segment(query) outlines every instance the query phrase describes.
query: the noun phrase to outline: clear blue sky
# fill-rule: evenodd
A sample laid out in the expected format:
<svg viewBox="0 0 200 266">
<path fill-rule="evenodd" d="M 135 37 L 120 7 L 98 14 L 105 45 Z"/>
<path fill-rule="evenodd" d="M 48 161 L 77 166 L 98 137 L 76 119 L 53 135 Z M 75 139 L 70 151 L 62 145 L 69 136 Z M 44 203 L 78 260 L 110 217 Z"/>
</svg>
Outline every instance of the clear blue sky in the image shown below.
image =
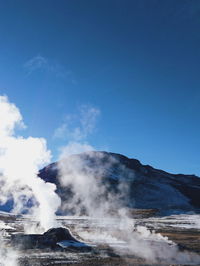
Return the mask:
<svg viewBox="0 0 200 266">
<path fill-rule="evenodd" d="M 58 147 L 66 144 L 67 140 L 53 137 L 56 129 L 65 121 L 68 114 L 78 115 L 79 106 L 88 105 L 99 109 L 102 114 L 98 117 L 94 133 L 88 135 L 86 141 L 100 150 L 105 149 L 139 159 L 143 163 L 175 173 L 193 173 L 200 176 L 200 2 L 195 0 L 170 0 L 166 1 L 156 0 L 119 0 L 61 0 L 57 1 L 47 0 L 12 0 L 1 0 L 0 8 L 0 94 L 6 94 L 20 109 L 28 128 L 23 133 L 25 137 L 29 135 L 45 137 L 56 159 Z"/>
</svg>

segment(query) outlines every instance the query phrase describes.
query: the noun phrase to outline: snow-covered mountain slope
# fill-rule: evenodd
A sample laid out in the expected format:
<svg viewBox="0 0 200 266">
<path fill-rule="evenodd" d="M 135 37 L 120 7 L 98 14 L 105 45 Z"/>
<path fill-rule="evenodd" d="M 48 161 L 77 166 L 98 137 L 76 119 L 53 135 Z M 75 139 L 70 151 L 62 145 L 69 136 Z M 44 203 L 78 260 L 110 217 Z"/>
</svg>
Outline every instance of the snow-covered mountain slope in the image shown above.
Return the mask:
<svg viewBox="0 0 200 266">
<path fill-rule="evenodd" d="M 123 205 L 130 208 L 149 208 L 158 209 L 161 214 L 169 214 L 178 212 L 182 213 L 190 211 L 197 212 L 200 208 L 200 178 L 194 175 L 172 174 L 154 168 L 148 165 L 142 165 L 137 159 L 131 159 L 119 154 L 103 152 L 89 152 L 71 156 L 62 161 L 61 165 L 64 169 L 68 179 L 74 179 L 74 170 L 76 175 L 82 175 L 82 179 L 89 176 L 100 183 L 101 188 L 103 183 L 105 190 L 101 197 L 105 197 L 105 193 L 120 194 L 120 199 L 123 199 Z M 72 194 L 72 192 L 66 184 L 63 187 L 63 182 L 59 181 L 66 177 L 59 178 L 58 163 L 53 163 L 44 168 L 40 171 L 39 176 L 46 181 L 51 182 L 56 184 L 58 188 L 57 191 L 61 197 L 63 202 L 68 201 Z"/>
</svg>

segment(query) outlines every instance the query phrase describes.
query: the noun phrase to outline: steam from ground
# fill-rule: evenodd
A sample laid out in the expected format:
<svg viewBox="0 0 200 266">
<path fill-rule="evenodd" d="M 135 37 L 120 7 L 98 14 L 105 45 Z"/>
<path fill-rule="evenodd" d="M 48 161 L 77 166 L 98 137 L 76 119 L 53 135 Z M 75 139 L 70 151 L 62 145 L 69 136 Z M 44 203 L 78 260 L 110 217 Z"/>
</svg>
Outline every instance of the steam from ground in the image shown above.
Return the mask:
<svg viewBox="0 0 200 266">
<path fill-rule="evenodd" d="M 196 254 L 188 252 L 181 252 L 176 244 L 171 241 L 166 237 L 164 237 L 160 234 L 153 231 L 148 230 L 145 226 L 137 226 L 134 224 L 134 220 L 127 217 L 121 217 L 117 223 L 111 225 L 115 228 L 109 228 L 109 232 L 105 232 L 100 229 L 97 229 L 96 232 L 91 231 L 79 231 L 78 233 L 80 237 L 86 241 L 97 243 L 107 243 L 117 254 L 122 255 L 134 255 L 141 258 L 145 259 L 149 263 L 159 263 L 159 265 L 171 263 L 176 264 L 199 265 L 200 256 Z M 102 218 L 102 225 L 104 221 Z"/>
<path fill-rule="evenodd" d="M 117 159 L 103 153 L 98 153 L 93 151 L 89 151 L 82 154 L 69 156 L 65 159 L 66 154 L 65 152 L 66 148 L 58 164 L 61 185 L 65 187 L 70 187 L 73 195 L 64 207 L 67 210 L 72 210 L 73 214 L 79 215 L 84 214 L 88 215 L 91 217 L 108 217 L 113 215 L 112 213 L 117 210 L 122 211 L 123 202 L 128 194 L 128 183 L 123 181 L 129 178 L 133 179 L 134 177 L 133 173 L 118 163 Z M 116 186 L 114 190 L 112 184 L 107 183 L 106 180 L 109 171 L 113 168 L 113 176 L 116 167 L 118 172 L 123 172 L 124 179 L 116 180 Z M 118 193 L 115 193 L 117 189 Z"/>
<path fill-rule="evenodd" d="M 134 226 L 134 231 L 131 226 L 131 222 L 129 218 L 125 218 L 125 221 L 122 220 L 122 227 L 125 234 L 124 238 L 128 245 L 126 253 L 135 255 L 145 259 L 149 261 L 160 263 L 191 264 L 197 264 L 200 260 L 200 256 L 193 253 L 185 252 L 180 251 L 177 245 L 170 240 L 166 237 L 163 237 L 160 233 L 156 233 L 153 231 L 151 231 L 144 226 Z M 119 252 L 121 251 L 117 249 Z"/>
<path fill-rule="evenodd" d="M 6 244 L 5 240 L 4 240 L 7 233 L 3 230 L 1 230 L 0 233 L 0 265 L 3 266 L 17 266 L 18 264 L 18 260 L 17 262 L 18 256 L 18 254 L 16 250 L 14 250 Z M 6 225 L 5 226 L 6 228 Z"/>
<path fill-rule="evenodd" d="M 93 129 L 93 123 L 98 112 L 93 108 L 82 121 L 81 126 L 77 128 L 72 135 L 78 136 L 78 143 L 75 138 L 67 146 L 62 149 L 61 159 L 58 165 L 60 174 L 60 181 L 62 185 L 71 189 L 71 198 L 64 208 L 72 211 L 76 214 L 86 214 L 93 217 L 111 217 L 117 214 L 119 219 L 118 228 L 118 234 L 104 236 L 108 239 L 123 241 L 127 243 L 126 253 L 135 255 L 153 261 L 176 263 L 199 263 L 199 256 L 192 254 L 180 252 L 177 246 L 166 238 L 160 235 L 149 231 L 145 226 L 136 226 L 133 219 L 129 219 L 128 212 L 124 206 L 129 189 L 128 180 L 134 180 L 134 173 L 128 169 L 114 157 L 107 156 L 103 153 L 90 152 L 93 148 L 85 142 L 81 142 Z M 46 183 L 41 179 L 37 177 L 38 170 L 45 164 L 50 162 L 50 153 L 47 149 L 45 140 L 41 138 L 36 138 L 30 137 L 26 138 L 16 135 L 16 127 L 24 127 L 21 114 L 18 108 L 13 104 L 9 102 L 7 96 L 0 96 L 0 184 L 1 188 L 0 199 L 0 203 L 4 204 L 10 199 L 14 199 L 14 207 L 13 211 L 18 213 L 25 212 L 34 215 L 36 219 L 40 221 L 40 226 L 45 230 L 56 225 L 55 218 L 55 213 L 60 205 L 60 199 L 55 192 L 56 186 L 50 183 Z M 17 254 L 6 246 L 0 239 L 0 265 L 16 265 Z M 112 175 L 113 180 L 116 184 L 114 191 L 112 184 L 105 182 L 107 175 Z M 66 159 L 65 156 L 75 152 L 80 152 L 86 151 L 85 155 L 75 156 L 71 156 Z M 67 128 L 65 125 L 58 133 L 65 132 Z M 120 171 L 122 177 L 117 180 L 117 176 Z M 115 247 L 116 251 L 120 254 L 122 250 Z M 92 238 L 88 232 L 87 239 Z M 97 157 L 94 161 L 94 155 Z"/>
<path fill-rule="evenodd" d="M 44 231 L 55 225 L 55 213 L 60 204 L 60 199 L 55 192 L 56 186 L 50 183 L 46 183 L 41 179 L 37 177 L 39 169 L 45 164 L 50 162 L 51 155 L 49 150 L 47 150 L 45 138 L 35 138 L 31 137 L 25 138 L 21 136 L 17 136 L 15 132 L 17 127 L 24 127 L 22 117 L 18 108 L 14 104 L 10 103 L 6 96 L 0 96 L 0 182 L 1 188 L 0 199 L 0 203 L 4 204 L 11 199 L 14 201 L 14 205 L 13 212 L 20 213 L 25 212 L 31 214 L 40 222 L 40 225 Z"/>
<path fill-rule="evenodd" d="M 123 204 L 127 199 L 129 192 L 129 181 L 133 181 L 135 174 L 127 168 L 116 158 L 105 153 L 100 152 L 88 151 L 83 154 L 70 156 L 67 152 L 68 158 L 64 152 L 58 165 L 60 173 L 60 181 L 63 186 L 71 189 L 70 199 L 64 206 L 66 210 L 71 210 L 75 215 L 85 214 L 91 217 L 102 218 L 101 226 L 107 218 L 114 218 L 118 217 L 115 229 L 110 229 L 108 233 L 103 233 L 101 229 L 89 232 L 79 231 L 78 234 L 86 241 L 96 242 L 104 240 L 109 245 L 119 254 L 129 254 L 137 256 L 153 262 L 164 263 L 180 263 L 195 264 L 200 261 L 200 257 L 194 254 L 180 251 L 176 244 L 159 234 L 149 230 L 144 226 L 137 226 L 134 220 L 129 217 L 129 211 Z M 110 187 L 106 180 L 108 176 L 112 176 L 113 183 L 117 184 L 114 191 L 112 183 Z M 126 244 L 124 249 L 119 245 L 113 245 L 113 242 Z M 70 150 L 67 146 L 65 150 Z"/>
</svg>

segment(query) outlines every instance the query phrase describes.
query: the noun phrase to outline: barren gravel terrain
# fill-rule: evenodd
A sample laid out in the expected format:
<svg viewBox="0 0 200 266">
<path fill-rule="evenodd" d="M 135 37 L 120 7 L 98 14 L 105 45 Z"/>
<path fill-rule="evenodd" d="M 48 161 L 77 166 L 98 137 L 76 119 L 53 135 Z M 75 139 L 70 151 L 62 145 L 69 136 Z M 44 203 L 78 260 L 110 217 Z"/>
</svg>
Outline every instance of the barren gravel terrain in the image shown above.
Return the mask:
<svg viewBox="0 0 200 266">
<path fill-rule="evenodd" d="M 167 246 L 177 244 L 179 254 L 189 254 L 188 256 L 196 258 L 194 262 L 187 263 L 176 261 L 176 253 L 173 261 L 162 260 L 160 257 L 155 262 L 147 257 L 143 257 L 143 245 L 138 252 L 130 252 L 130 246 L 126 243 L 127 236 L 120 224 L 118 218 L 106 219 L 97 219 L 85 217 L 58 217 L 57 219 L 62 226 L 69 228 L 74 236 L 79 240 L 87 244 L 90 248 L 89 250 L 78 247 L 67 246 L 64 248 L 49 249 L 51 248 L 37 249 L 33 249 L 19 250 L 16 246 L 14 248 L 10 239 L 11 235 L 19 233 L 23 233 L 24 227 L 31 229 L 31 225 L 35 225 L 37 223 L 31 220 L 31 217 L 25 216 L 17 216 L 6 214 L 2 212 L 0 216 L 0 225 L 5 249 L 9 258 L 9 250 L 17 252 L 17 260 L 19 265 L 36 265 L 87 265 L 110 265 L 172 265 L 200 265 L 200 260 L 197 259 L 200 254 L 200 228 L 198 222 L 200 215 L 177 215 L 165 217 L 152 217 L 149 211 L 149 218 L 146 211 L 142 212 L 133 219 L 135 227 L 140 226 L 146 226 L 152 232 L 160 233 L 163 236 L 168 237 L 168 241 L 171 240 L 175 242 Z M 151 240 L 147 234 L 145 243 L 152 241 L 150 246 L 154 244 L 157 240 Z M 161 251 L 164 256 L 168 249 L 165 245 Z M 144 246 L 144 253 L 146 251 Z"/>
</svg>

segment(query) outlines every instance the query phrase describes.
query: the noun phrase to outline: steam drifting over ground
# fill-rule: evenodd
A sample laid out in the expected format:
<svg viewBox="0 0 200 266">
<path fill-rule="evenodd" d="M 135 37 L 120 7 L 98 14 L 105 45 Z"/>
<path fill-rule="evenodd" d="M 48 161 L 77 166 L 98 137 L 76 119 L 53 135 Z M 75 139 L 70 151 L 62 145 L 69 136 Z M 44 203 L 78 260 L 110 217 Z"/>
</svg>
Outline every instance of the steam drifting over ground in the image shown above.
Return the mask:
<svg viewBox="0 0 200 266">
<path fill-rule="evenodd" d="M 116 158 L 112 157 L 112 159 L 103 153 L 95 153 L 94 151 L 90 151 L 80 155 L 81 156 L 70 156 L 66 158 L 62 158 L 59 163 L 60 179 L 63 186 L 70 187 L 73 193 L 70 201 L 65 205 L 66 209 L 71 210 L 77 215 L 79 215 L 83 212 L 91 217 L 100 218 L 117 218 L 118 220 L 116 229 L 102 235 L 102 230 L 98 230 L 90 232 L 80 231 L 79 235 L 87 241 L 94 241 L 94 239 L 101 242 L 103 236 L 104 242 L 108 243 L 112 242 L 121 243 L 126 243 L 126 248 L 124 249 L 119 245 L 111 245 L 114 250 L 120 255 L 127 254 L 138 256 L 152 262 L 179 263 L 195 264 L 200 261 L 200 257 L 192 253 L 179 251 L 178 246 L 167 238 L 158 233 L 152 232 L 144 226 L 138 226 L 133 219 L 129 218 L 128 211 L 123 206 L 122 202 L 125 198 L 129 189 L 128 184 L 124 180 L 134 179 L 134 175 L 130 173 L 128 169 L 118 165 L 120 165 Z M 117 165 L 124 176 L 119 182 L 117 196 L 111 189 L 108 193 L 103 180 L 98 179 L 103 176 L 105 169 L 114 169 Z M 104 163 L 105 168 L 102 168 L 102 160 Z M 102 219 L 102 224 L 104 220 Z"/>
<path fill-rule="evenodd" d="M 67 146 L 63 147 L 58 165 L 60 182 L 64 187 L 68 186 L 71 190 L 71 200 L 62 207 L 76 215 L 86 214 L 90 217 L 97 218 L 104 224 L 105 218 L 112 220 L 117 217 L 117 222 L 112 230 L 103 234 L 104 241 L 114 249 L 118 255 L 128 254 L 138 256 L 153 262 L 179 263 L 196 264 L 200 261 L 200 256 L 187 252 L 181 252 L 176 244 L 159 234 L 149 230 L 147 227 L 136 224 L 135 220 L 129 218 L 128 211 L 122 203 L 127 198 L 129 187 L 128 180 L 132 180 L 136 177 L 129 169 L 120 164 L 116 157 L 109 157 L 103 153 L 98 154 L 94 151 L 93 147 L 86 142 L 87 135 L 93 131 L 96 117 L 100 113 L 94 107 L 88 110 L 83 109 L 81 113 L 81 126 L 76 128 L 69 133 L 68 126 L 65 125 L 57 131 L 57 135 L 67 132 L 72 137 Z M 56 186 L 51 183 L 45 182 L 37 176 L 39 169 L 44 165 L 50 162 L 51 154 L 47 148 L 45 139 L 29 137 L 25 138 L 16 134 L 16 127 L 24 127 L 22 116 L 19 110 L 14 104 L 10 103 L 6 96 L 0 96 L 0 183 L 1 187 L 0 200 L 1 205 L 9 200 L 14 200 L 14 205 L 13 212 L 18 213 L 28 213 L 39 222 L 41 232 L 58 225 L 55 214 L 61 203 L 60 199 L 56 193 Z M 1 240 L 0 251 L 0 265 L 15 265 L 17 257 L 17 253 L 11 249 L 6 249 L 6 245 Z M 108 189 L 109 184 L 105 183 L 103 179 L 106 174 L 105 169 L 113 169 L 113 176 L 116 169 L 122 173 L 122 179 L 118 181 L 117 192 L 112 190 L 112 186 Z M 85 241 L 94 241 L 94 235 L 96 241 L 102 239 L 102 229 L 94 231 L 76 231 Z M 118 245 L 110 244 L 110 241 L 125 244 L 126 248 L 125 250 Z M 79 156 L 69 156 L 70 154 L 84 151 L 85 153 Z M 93 159 L 95 154 L 96 160 Z M 27 221 L 28 226 L 30 221 Z"/>
<path fill-rule="evenodd" d="M 3 266 L 16 266 L 18 265 L 17 258 L 18 260 L 18 255 L 17 251 L 13 249 L 10 247 L 6 246 L 4 238 L 7 234 L 5 230 L 1 230 L 0 235 L 0 265 Z M 6 225 L 4 225 L 5 227 L 6 229 Z"/>
</svg>

